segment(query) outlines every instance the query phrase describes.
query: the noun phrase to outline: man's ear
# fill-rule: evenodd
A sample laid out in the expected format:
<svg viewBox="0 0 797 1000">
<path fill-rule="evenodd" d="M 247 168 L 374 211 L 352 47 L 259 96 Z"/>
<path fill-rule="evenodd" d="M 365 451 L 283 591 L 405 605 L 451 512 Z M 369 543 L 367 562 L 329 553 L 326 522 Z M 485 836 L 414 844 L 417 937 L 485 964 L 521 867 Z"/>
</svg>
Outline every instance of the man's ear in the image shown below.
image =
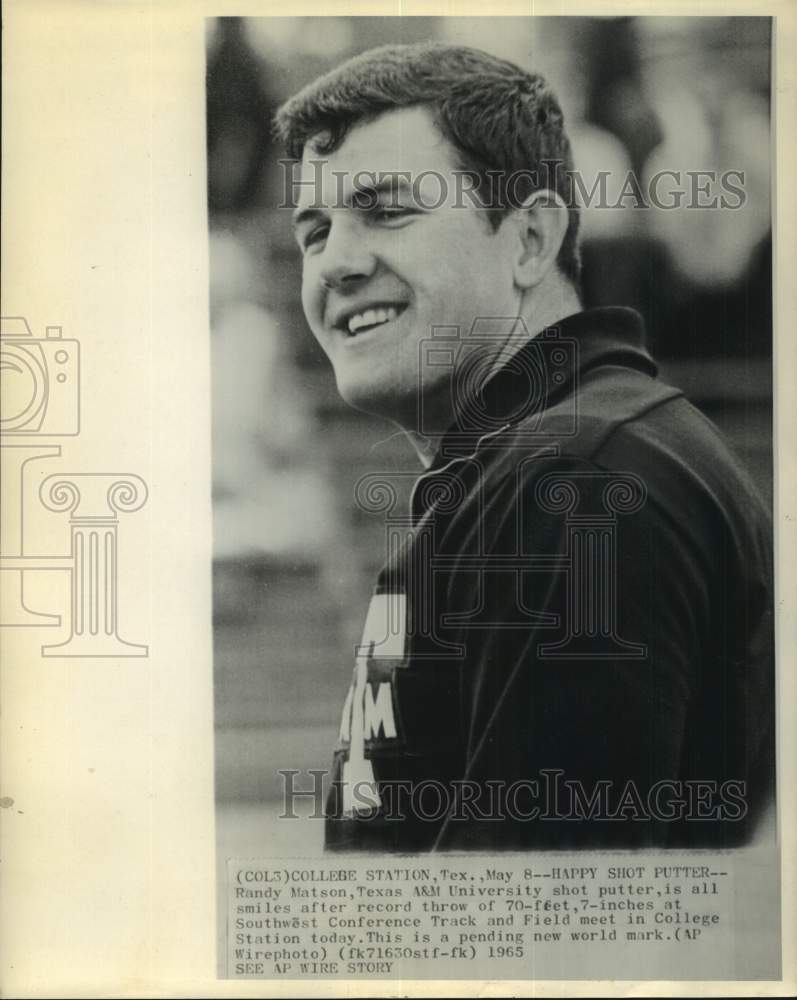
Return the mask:
<svg viewBox="0 0 797 1000">
<path fill-rule="evenodd" d="M 567 207 L 559 194 L 549 189 L 543 189 L 532 194 L 515 212 L 515 220 L 519 228 L 520 244 L 514 267 L 514 277 L 516 285 L 524 290 L 537 286 L 556 265 L 556 260 L 566 232 L 569 220 Z"/>
</svg>

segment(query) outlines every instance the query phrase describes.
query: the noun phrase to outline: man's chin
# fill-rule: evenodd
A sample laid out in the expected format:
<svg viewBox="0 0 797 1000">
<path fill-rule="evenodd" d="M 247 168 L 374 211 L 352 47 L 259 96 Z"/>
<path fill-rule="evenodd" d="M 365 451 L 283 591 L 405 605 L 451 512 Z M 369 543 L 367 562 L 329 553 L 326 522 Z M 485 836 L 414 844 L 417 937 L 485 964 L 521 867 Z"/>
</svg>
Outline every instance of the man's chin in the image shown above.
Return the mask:
<svg viewBox="0 0 797 1000">
<path fill-rule="evenodd" d="M 394 382 L 381 383 L 349 378 L 336 373 L 337 388 L 340 396 L 351 407 L 366 414 L 398 423 L 402 426 L 414 426 L 414 418 L 416 411 L 416 402 L 414 398 L 406 400 L 398 392 Z"/>
</svg>

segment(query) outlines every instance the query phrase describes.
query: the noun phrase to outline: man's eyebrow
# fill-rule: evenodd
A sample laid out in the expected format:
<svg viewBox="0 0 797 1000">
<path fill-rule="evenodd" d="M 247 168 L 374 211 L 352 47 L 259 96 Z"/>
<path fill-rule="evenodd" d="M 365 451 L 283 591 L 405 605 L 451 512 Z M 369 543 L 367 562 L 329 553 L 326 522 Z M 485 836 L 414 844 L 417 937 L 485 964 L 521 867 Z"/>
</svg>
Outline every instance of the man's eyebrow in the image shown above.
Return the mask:
<svg viewBox="0 0 797 1000">
<path fill-rule="evenodd" d="M 342 204 L 331 207 L 359 207 L 358 202 L 365 202 L 367 206 L 383 195 L 395 195 L 413 190 L 412 186 L 407 179 L 398 172 L 379 174 L 379 179 L 372 184 L 358 182 L 356 188 L 343 200 Z M 303 223 L 322 215 L 329 206 L 316 204 L 303 208 L 297 208 L 292 215 L 292 223 L 294 230 Z M 369 172 L 363 172 L 367 177 Z"/>
</svg>

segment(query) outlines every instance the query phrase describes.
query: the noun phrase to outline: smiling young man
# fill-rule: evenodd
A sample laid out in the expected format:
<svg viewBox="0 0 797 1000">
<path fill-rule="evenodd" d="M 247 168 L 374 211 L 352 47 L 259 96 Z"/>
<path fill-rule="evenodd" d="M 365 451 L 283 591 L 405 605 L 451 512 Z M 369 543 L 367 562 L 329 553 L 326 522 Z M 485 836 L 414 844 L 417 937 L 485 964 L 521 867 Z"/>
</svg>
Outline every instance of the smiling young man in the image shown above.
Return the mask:
<svg viewBox="0 0 797 1000">
<path fill-rule="evenodd" d="M 282 108 L 276 121 L 292 158 L 301 163 L 294 223 L 303 258 L 302 303 L 311 329 L 332 363 L 340 395 L 353 406 L 394 421 L 412 437 L 424 467 L 412 496 L 412 530 L 387 558 L 371 602 L 343 714 L 327 814 L 327 847 L 385 850 L 668 844 L 731 845 L 749 837 L 773 779 L 773 705 L 771 537 L 767 513 L 747 477 L 715 430 L 675 389 L 658 381 L 638 315 L 623 308 L 582 311 L 578 291 L 578 215 L 570 185 L 573 164 L 559 104 L 544 79 L 476 49 L 431 44 L 382 48 L 363 54 L 306 87 Z"/>
<path fill-rule="evenodd" d="M 478 207 L 468 200 L 453 146 L 444 139 L 428 106 L 414 106 L 387 111 L 375 120 L 355 124 L 340 147 L 321 160 L 310 143 L 304 150 L 300 203 L 295 216 L 296 235 L 304 255 L 302 301 L 310 326 L 332 362 L 341 396 L 351 405 L 389 418 L 414 431 L 418 407 L 419 346 L 436 325 L 447 324 L 468 331 L 476 318 L 523 316 L 527 292 L 534 300 L 534 325 L 540 328 L 580 308 L 572 283 L 554 265 L 568 221 L 568 209 L 540 191 L 523 212 L 519 211 L 495 230 Z M 436 381 L 437 396 L 426 395 L 426 432 L 443 434 L 454 418 L 448 372 L 442 368 Z"/>
</svg>

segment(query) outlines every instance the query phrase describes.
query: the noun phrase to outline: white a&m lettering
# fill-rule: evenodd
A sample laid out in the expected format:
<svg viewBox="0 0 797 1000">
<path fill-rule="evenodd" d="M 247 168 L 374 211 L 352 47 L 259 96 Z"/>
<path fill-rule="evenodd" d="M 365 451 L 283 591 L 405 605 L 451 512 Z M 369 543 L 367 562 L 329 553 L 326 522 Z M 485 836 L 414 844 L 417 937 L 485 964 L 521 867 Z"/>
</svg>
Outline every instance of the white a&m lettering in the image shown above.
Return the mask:
<svg viewBox="0 0 797 1000">
<path fill-rule="evenodd" d="M 377 809 L 381 804 L 371 762 L 365 758 L 365 741 L 371 739 L 394 739 L 397 735 L 392 686 L 389 680 L 380 680 L 375 685 L 368 682 L 369 663 L 375 660 L 403 659 L 405 650 L 405 628 L 406 598 L 404 594 L 391 593 L 372 595 L 361 641 L 357 651 L 353 680 L 344 704 L 339 736 L 342 742 L 349 742 L 348 760 L 343 765 L 342 783 L 344 813 L 351 814 Z"/>
</svg>

